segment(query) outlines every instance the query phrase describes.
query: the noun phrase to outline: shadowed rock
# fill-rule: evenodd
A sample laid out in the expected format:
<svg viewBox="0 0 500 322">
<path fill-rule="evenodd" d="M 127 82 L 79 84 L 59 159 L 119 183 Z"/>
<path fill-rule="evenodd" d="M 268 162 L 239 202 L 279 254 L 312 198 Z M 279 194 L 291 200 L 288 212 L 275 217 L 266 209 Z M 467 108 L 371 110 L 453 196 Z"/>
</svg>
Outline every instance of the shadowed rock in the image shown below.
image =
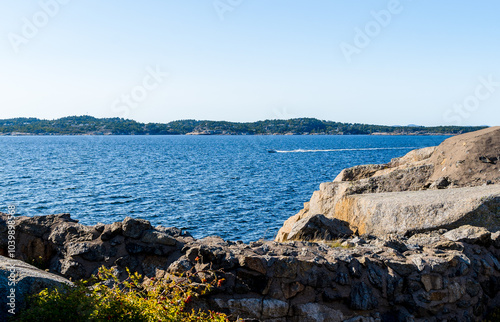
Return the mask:
<svg viewBox="0 0 500 322">
<path fill-rule="evenodd" d="M 344 221 L 336 219 L 331 219 L 327 218 L 323 215 L 319 214 L 304 218 L 299 221 L 293 226 L 287 240 L 329 240 L 347 237 L 353 234 L 352 229 L 349 229 L 349 224 Z"/>
</svg>

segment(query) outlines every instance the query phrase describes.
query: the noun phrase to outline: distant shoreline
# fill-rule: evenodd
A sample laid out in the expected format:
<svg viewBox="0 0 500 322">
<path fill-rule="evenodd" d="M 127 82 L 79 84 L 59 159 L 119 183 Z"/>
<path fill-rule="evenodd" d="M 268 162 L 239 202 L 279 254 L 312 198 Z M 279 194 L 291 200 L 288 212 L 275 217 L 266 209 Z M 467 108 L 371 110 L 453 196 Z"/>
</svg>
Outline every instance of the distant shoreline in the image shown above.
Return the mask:
<svg viewBox="0 0 500 322">
<path fill-rule="evenodd" d="M 33 133 L 0 133 L 0 135 L 5 137 L 10 136 L 20 137 L 35 136 L 364 136 L 362 135 L 369 136 L 454 136 L 460 134 L 454 133 L 382 133 L 360 134 L 315 134 L 282 134 L 278 133 L 274 134 L 189 134 L 191 133 L 183 134 L 104 134 L 86 133 L 82 134 L 78 133 L 72 134 L 46 133 L 39 134 Z"/>
<path fill-rule="evenodd" d="M 18 136 L 39 135 L 456 135 L 487 128 L 487 126 L 443 126 L 427 127 L 415 125 L 405 126 L 392 126 L 348 123 L 320 120 L 312 118 L 300 118 L 285 120 L 278 119 L 244 123 L 221 121 L 180 120 L 167 123 L 142 123 L 121 118 L 97 118 L 89 116 L 73 116 L 52 120 L 43 120 L 35 118 L 17 118 L 0 120 L 0 135 Z"/>
</svg>

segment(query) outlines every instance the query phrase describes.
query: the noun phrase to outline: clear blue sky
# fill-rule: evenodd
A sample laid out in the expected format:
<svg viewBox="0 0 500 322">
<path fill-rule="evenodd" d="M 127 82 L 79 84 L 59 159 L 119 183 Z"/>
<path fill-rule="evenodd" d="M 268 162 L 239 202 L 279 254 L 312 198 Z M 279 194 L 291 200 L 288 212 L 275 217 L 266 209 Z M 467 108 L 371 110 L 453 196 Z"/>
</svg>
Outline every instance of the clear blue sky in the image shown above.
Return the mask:
<svg viewBox="0 0 500 322">
<path fill-rule="evenodd" d="M 98 117 L 127 117 L 143 122 L 165 122 L 186 118 L 238 121 L 300 117 L 312 117 L 335 121 L 395 125 L 417 124 L 426 125 L 500 125 L 500 3 L 493 0 L 479 1 L 421 1 L 245 0 L 156 0 L 142 1 L 52 0 L 34 1 L 0 0 L 0 118 L 27 116 L 52 119 L 65 116 L 89 114 Z"/>
</svg>

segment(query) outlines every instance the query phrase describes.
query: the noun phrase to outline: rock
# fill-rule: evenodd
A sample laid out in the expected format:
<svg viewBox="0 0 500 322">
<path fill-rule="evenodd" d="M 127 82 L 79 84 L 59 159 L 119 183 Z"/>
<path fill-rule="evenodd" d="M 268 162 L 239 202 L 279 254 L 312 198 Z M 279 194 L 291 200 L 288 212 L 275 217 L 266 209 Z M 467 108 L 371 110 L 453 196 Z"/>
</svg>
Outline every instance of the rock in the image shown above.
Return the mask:
<svg viewBox="0 0 500 322">
<path fill-rule="evenodd" d="M 443 228 L 451 229 L 466 224 L 486 227 L 490 229 L 500 229 L 500 217 L 496 215 L 496 210 L 500 205 L 500 184 L 481 187 L 449 189 L 444 190 L 407 192 L 383 193 L 359 195 L 352 195 L 339 202 L 327 215 L 328 218 L 336 218 L 349 222 L 351 230 L 355 230 L 360 234 L 368 234 L 378 236 L 384 236 L 388 234 L 394 234 L 403 235 L 408 233 Z"/>
<path fill-rule="evenodd" d="M 441 177 L 431 184 L 429 188 L 431 189 L 435 188 L 436 189 L 444 189 L 450 186 L 451 182 L 450 182 L 449 178 L 445 177 Z"/>
<path fill-rule="evenodd" d="M 295 224 L 287 237 L 287 240 L 330 240 L 338 238 L 343 238 L 352 235 L 353 231 L 348 228 L 348 223 L 337 219 L 329 219 L 322 215 L 315 215 L 301 219 Z"/>
<path fill-rule="evenodd" d="M 265 275 L 267 271 L 261 258 L 257 257 L 243 256 L 239 256 L 238 260 L 239 262 L 240 267 L 241 266 L 260 273 Z"/>
<path fill-rule="evenodd" d="M 321 183 L 319 191 L 315 191 L 311 199 L 298 214 L 289 218 L 277 234 L 276 241 L 287 241 L 292 229 L 299 221 L 312 215 L 321 214 L 328 218 L 333 218 L 348 222 L 351 230 L 359 234 L 372 234 L 380 236 L 391 233 L 403 234 L 442 229 L 452 229 L 467 224 L 484 227 L 494 231 L 500 229 L 500 216 L 496 216 L 500 203 L 500 185 L 491 184 L 483 187 L 484 183 L 500 182 L 500 173 L 498 167 L 499 153 L 494 151 L 500 151 L 500 126 L 453 137 L 444 141 L 440 146 L 411 151 L 406 156 L 396 159 L 385 165 L 365 165 L 343 170 L 333 182 Z M 434 187 L 438 190 L 427 190 Z"/>
<path fill-rule="evenodd" d="M 100 236 L 101 240 L 106 241 L 110 240 L 123 232 L 122 226 L 123 228 L 123 226 L 121 222 L 116 222 L 108 226 L 107 224 L 104 229 L 104 230 Z"/>
<path fill-rule="evenodd" d="M 92 230 L 85 226 L 77 223 L 64 221 L 59 221 L 61 222 L 56 223 L 50 233 L 48 239 L 58 245 L 62 245 L 68 242 L 89 241 L 93 239 L 93 235 Z"/>
<path fill-rule="evenodd" d="M 243 299 L 230 299 L 227 303 L 230 310 L 233 315 L 248 318 L 255 318 L 260 319 L 261 317 L 262 308 L 263 304 L 261 299 L 255 298 L 245 298 Z"/>
<path fill-rule="evenodd" d="M 176 245 L 176 241 L 175 238 L 171 237 L 165 233 L 153 230 L 150 230 L 145 232 L 141 240 L 143 242 L 151 244 L 159 244 L 163 245 L 172 246 Z"/>
<path fill-rule="evenodd" d="M 73 285 L 70 281 L 54 274 L 46 272 L 35 267 L 18 260 L 10 259 L 6 257 L 0 256 L 0 294 L 3 304 L 0 313 L 0 320 L 6 321 L 8 317 L 14 317 L 8 310 L 14 308 L 13 312 L 18 313 L 20 308 L 24 307 L 27 297 L 37 293 L 46 288 L 58 288 L 64 285 Z M 17 283 L 15 285 L 11 284 L 13 280 Z"/>
<path fill-rule="evenodd" d="M 455 242 L 464 242 L 472 244 L 477 243 L 488 243 L 490 239 L 491 233 L 486 229 L 482 227 L 476 227 L 468 225 L 465 225 L 447 232 L 443 236 L 448 239 Z"/>
<path fill-rule="evenodd" d="M 426 274 L 421 276 L 421 281 L 424 286 L 425 290 L 428 292 L 432 290 L 439 290 L 443 289 L 443 280 L 441 275 L 433 274 Z"/>
<path fill-rule="evenodd" d="M 305 286 L 299 282 L 294 282 L 290 283 L 284 284 L 282 286 L 282 289 L 284 296 L 287 300 L 294 297 L 305 289 Z"/>
<path fill-rule="evenodd" d="M 152 227 L 149 221 L 142 219 L 135 219 L 128 217 L 126 217 L 123 221 L 123 225 L 122 227 L 124 236 L 133 238 L 138 239 L 142 234 L 145 231 L 152 229 Z"/>
<path fill-rule="evenodd" d="M 274 299 L 265 299 L 262 303 L 262 317 L 263 319 L 267 319 L 285 317 L 288 315 L 289 305 L 287 302 Z"/>
<path fill-rule="evenodd" d="M 387 165 L 360 165 L 354 167 L 342 170 L 339 175 L 335 178 L 334 182 L 351 181 L 357 181 L 361 179 L 372 177 L 377 171 L 382 170 L 387 168 Z"/>
<path fill-rule="evenodd" d="M 370 310 L 375 308 L 378 306 L 378 302 L 371 289 L 363 282 L 360 282 L 353 285 L 352 288 L 350 298 L 350 308 L 354 310 Z"/>
<path fill-rule="evenodd" d="M 483 320 L 489 308 L 497 306 L 500 301 L 500 271 L 499 250 L 492 246 L 497 235 L 480 233 L 478 239 L 488 241 L 474 244 L 446 239 L 443 234 L 468 231 L 470 227 L 447 231 L 442 229 L 419 233 L 409 238 L 397 234 L 355 237 L 335 242 L 322 242 L 318 243 L 297 241 L 280 243 L 262 240 L 248 244 L 226 241 L 216 236 L 196 240 L 177 231 L 160 227 L 143 230 L 125 237 L 123 223 L 105 225 L 101 233 L 112 239 L 100 238 L 94 227 L 79 226 L 67 218 L 52 217 L 48 219 L 33 219 L 32 224 L 16 229 L 19 252 L 42 253 L 47 265 L 52 271 L 74 279 L 88 277 L 102 265 L 112 267 L 122 280 L 127 277 L 125 268 L 156 279 L 177 279 L 188 274 L 197 282 L 203 278 L 210 279 L 215 273 L 220 281 L 212 290 L 192 303 L 204 309 L 224 310 L 233 320 L 275 322 L 320 321 L 440 321 Z M 0 213 L 0 231 L 5 231 L 5 215 Z M 7 252 L 7 241 L 0 238 L 0 251 Z M 93 240 L 79 240 L 87 231 L 92 232 Z M 465 240 L 475 241 L 474 234 L 465 233 Z M 78 229 L 65 231 L 57 228 L 66 225 Z M 345 248 L 338 246 L 346 241 L 355 247 Z M 455 189 L 433 190 L 440 193 Z M 27 221 L 25 216 L 15 220 Z"/>
<path fill-rule="evenodd" d="M 450 303 L 454 303 L 461 299 L 465 294 L 466 292 L 465 286 L 462 285 L 456 282 L 449 284 L 448 287 L 448 302 Z"/>
<path fill-rule="evenodd" d="M 315 303 L 309 303 L 305 304 L 299 305 L 295 308 L 295 314 L 303 318 L 299 320 L 314 322 L 340 322 L 344 320 L 344 314 L 339 310 L 332 309 L 326 306 Z"/>
<path fill-rule="evenodd" d="M 500 231 L 495 231 L 497 232 L 492 233 L 490 237 L 493 244 L 496 248 L 500 248 Z"/>
<path fill-rule="evenodd" d="M 496 181 L 500 175 L 496 166 L 495 162 L 484 162 L 481 160 L 493 160 L 498 158 L 500 145 L 500 127 L 492 127 L 478 131 L 464 134 L 452 137 L 440 144 L 429 159 L 429 162 L 436 165 L 434 172 L 429 179 L 429 182 L 433 182 L 442 177 L 446 177 L 457 186 L 461 187 L 466 186 L 476 186 L 481 185 L 488 180 Z"/>
</svg>

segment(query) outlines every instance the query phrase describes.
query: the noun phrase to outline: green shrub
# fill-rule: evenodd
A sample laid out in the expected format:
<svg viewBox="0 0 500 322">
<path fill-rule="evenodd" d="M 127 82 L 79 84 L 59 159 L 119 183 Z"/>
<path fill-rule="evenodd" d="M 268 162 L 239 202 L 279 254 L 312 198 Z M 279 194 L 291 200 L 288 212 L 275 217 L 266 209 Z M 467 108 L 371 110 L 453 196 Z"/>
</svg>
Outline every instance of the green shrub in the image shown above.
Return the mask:
<svg viewBox="0 0 500 322">
<path fill-rule="evenodd" d="M 73 322 L 88 321 L 132 321 L 136 322 L 149 321 L 228 321 L 226 315 L 210 311 L 205 312 L 188 308 L 193 300 L 208 293 L 214 285 L 219 285 L 223 282 L 213 273 L 201 272 L 212 281 L 207 283 L 207 278 L 201 278 L 198 274 L 166 280 L 143 279 L 136 273 L 132 274 L 127 270 L 129 277 L 124 281 L 119 281 L 116 275 L 109 269 L 102 267 L 97 276 L 88 281 L 77 282 L 74 287 L 68 286 L 62 289 L 44 290 L 30 299 L 27 309 L 23 311 L 14 321 L 69 321 Z M 200 281 L 194 283 L 194 278 Z"/>
</svg>

